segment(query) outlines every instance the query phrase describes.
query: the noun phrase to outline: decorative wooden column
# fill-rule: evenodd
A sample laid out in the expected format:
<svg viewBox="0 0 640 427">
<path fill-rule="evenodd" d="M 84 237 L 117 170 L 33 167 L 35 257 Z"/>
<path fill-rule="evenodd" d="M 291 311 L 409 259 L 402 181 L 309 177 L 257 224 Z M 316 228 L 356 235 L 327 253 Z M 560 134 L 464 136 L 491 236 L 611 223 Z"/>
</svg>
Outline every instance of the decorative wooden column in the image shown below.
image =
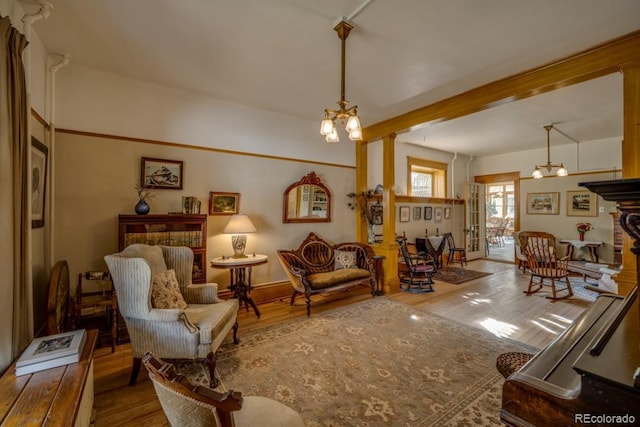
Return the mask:
<svg viewBox="0 0 640 427">
<path fill-rule="evenodd" d="M 399 290 L 398 269 L 398 246 L 395 240 L 396 233 L 395 226 L 395 193 L 393 189 L 395 182 L 395 142 L 396 134 L 391 134 L 382 138 L 383 144 L 383 242 L 372 246 L 376 254 L 384 256 L 383 267 L 384 271 L 383 284 L 385 293 Z"/>
<path fill-rule="evenodd" d="M 623 179 L 640 178 L 640 65 L 623 68 L 623 96 L 624 100 L 623 121 L 622 166 Z M 636 284 L 637 265 L 635 256 L 632 251 L 633 245 L 632 239 L 626 233 L 623 240 L 623 270 L 615 277 L 619 287 L 619 294 L 626 295 Z"/>
<path fill-rule="evenodd" d="M 356 172 L 355 193 L 359 194 L 367 192 L 368 160 L 368 156 L 367 141 L 355 141 L 356 157 Z M 367 230 L 366 223 L 363 219 L 358 209 L 354 209 L 356 220 L 356 241 L 363 243 L 367 243 Z"/>
</svg>

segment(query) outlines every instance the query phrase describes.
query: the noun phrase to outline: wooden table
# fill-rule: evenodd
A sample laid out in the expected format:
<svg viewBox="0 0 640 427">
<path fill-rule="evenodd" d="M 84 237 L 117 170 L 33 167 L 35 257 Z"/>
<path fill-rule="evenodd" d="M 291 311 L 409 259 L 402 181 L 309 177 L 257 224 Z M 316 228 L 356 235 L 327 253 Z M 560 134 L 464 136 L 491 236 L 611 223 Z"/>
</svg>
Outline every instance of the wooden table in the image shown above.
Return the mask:
<svg viewBox="0 0 640 427">
<path fill-rule="evenodd" d="M 91 422 L 94 395 L 93 388 L 93 354 L 98 334 L 98 330 L 89 330 L 81 358 L 79 362 L 20 376 L 15 376 L 15 362 L 11 365 L 0 379 L 0 425 L 7 426 L 45 425 L 49 427 L 89 426 Z"/>
<path fill-rule="evenodd" d="M 589 253 L 590 261 L 594 263 L 599 263 L 599 258 L 597 252 L 597 248 L 602 246 L 604 242 L 598 241 L 591 241 L 571 240 L 568 239 L 564 240 L 560 240 L 560 244 L 567 244 L 566 257 L 567 255 L 571 261 L 574 255 L 574 248 L 581 248 L 586 247 Z"/>
<path fill-rule="evenodd" d="M 268 263 L 268 255 L 253 254 L 242 258 L 225 257 L 215 258 L 210 263 L 211 267 L 222 269 L 229 269 L 230 273 L 230 283 L 229 288 L 233 294 L 239 301 L 241 306 L 243 301 L 247 310 L 250 304 L 258 318 L 260 317 L 260 312 L 255 303 L 249 295 L 252 288 L 251 279 L 252 267 Z"/>
<path fill-rule="evenodd" d="M 420 238 L 416 238 L 416 247 L 419 252 L 423 250 L 422 245 L 427 253 L 432 256 L 438 268 L 442 268 L 443 265 L 442 256 L 446 242 L 443 236 L 436 235 L 438 236 L 429 236 Z"/>
</svg>

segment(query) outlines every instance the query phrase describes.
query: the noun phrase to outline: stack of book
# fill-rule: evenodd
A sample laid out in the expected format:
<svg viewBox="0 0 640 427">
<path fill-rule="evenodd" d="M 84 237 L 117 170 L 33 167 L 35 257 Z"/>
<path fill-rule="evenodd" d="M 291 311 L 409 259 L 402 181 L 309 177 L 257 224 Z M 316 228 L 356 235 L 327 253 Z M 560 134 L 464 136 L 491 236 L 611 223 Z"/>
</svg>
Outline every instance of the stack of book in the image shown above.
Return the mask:
<svg viewBox="0 0 640 427">
<path fill-rule="evenodd" d="M 59 334 L 42 337 L 34 339 L 16 362 L 16 376 L 19 376 L 68 364 L 79 362 L 87 336 L 85 328 L 80 330 L 72 331 Z"/>
<path fill-rule="evenodd" d="M 199 214 L 200 212 L 201 202 L 195 197 L 182 196 L 182 208 L 183 206 L 182 213 L 185 214 Z"/>
</svg>

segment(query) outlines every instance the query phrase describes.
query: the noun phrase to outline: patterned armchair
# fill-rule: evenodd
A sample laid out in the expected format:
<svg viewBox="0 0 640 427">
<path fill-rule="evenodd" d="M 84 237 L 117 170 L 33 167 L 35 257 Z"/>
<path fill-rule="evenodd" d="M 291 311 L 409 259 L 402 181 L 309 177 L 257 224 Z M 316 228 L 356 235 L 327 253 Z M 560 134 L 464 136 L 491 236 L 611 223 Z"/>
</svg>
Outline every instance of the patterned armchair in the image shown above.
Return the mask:
<svg viewBox="0 0 640 427">
<path fill-rule="evenodd" d="M 193 252 L 186 247 L 152 246 L 141 244 L 132 244 L 119 253 L 104 256 L 111 274 L 116 292 L 119 310 L 125 321 L 131 341 L 133 357 L 133 367 L 129 384 L 134 386 L 141 366 L 142 358 L 147 351 L 167 359 L 192 359 L 201 361 L 208 367 L 212 386 L 216 386 L 214 353 L 232 328 L 234 340 L 237 344 L 237 319 L 238 302 L 235 298 L 225 301 L 217 297 L 217 284 L 213 283 L 197 285 L 191 283 L 193 263 Z M 174 270 L 181 301 L 178 308 L 156 308 L 152 302 L 152 292 L 153 282 L 159 282 L 157 278 L 174 274 L 170 270 Z"/>
</svg>

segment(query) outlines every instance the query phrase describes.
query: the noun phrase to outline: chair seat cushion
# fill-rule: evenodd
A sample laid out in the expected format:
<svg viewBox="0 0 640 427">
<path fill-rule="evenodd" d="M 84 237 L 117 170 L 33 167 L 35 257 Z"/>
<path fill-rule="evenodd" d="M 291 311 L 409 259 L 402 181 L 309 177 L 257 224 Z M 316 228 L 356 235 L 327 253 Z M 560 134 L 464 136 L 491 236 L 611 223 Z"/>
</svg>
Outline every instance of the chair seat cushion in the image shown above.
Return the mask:
<svg viewBox="0 0 640 427">
<path fill-rule="evenodd" d="M 312 289 L 316 290 L 334 286 L 340 284 L 362 279 L 363 280 L 371 277 L 371 274 L 369 270 L 354 268 L 348 268 L 344 269 L 336 270 L 328 272 L 316 273 L 307 276 L 307 279 Z"/>
<path fill-rule="evenodd" d="M 496 367 L 499 372 L 506 378 L 523 367 L 534 355 L 529 353 L 519 352 L 508 352 L 500 354 L 497 358 L 496 363 Z"/>
<path fill-rule="evenodd" d="M 236 299 L 229 300 L 213 304 L 191 304 L 186 307 L 185 312 L 190 321 L 196 325 L 200 330 L 200 344 L 211 344 L 213 337 L 217 336 L 222 333 L 226 325 L 236 317 L 238 307 L 238 303 Z"/>
<path fill-rule="evenodd" d="M 275 400 L 260 396 L 243 396 L 242 410 L 233 413 L 236 426 L 240 427 L 257 426 L 264 425 L 268 419 L 268 426 L 287 427 L 304 427 L 304 422 L 299 413 L 282 403 Z"/>
<path fill-rule="evenodd" d="M 424 264 L 420 264 L 413 267 L 414 272 L 423 272 L 425 273 L 434 271 L 434 267 L 431 265 Z"/>
</svg>

